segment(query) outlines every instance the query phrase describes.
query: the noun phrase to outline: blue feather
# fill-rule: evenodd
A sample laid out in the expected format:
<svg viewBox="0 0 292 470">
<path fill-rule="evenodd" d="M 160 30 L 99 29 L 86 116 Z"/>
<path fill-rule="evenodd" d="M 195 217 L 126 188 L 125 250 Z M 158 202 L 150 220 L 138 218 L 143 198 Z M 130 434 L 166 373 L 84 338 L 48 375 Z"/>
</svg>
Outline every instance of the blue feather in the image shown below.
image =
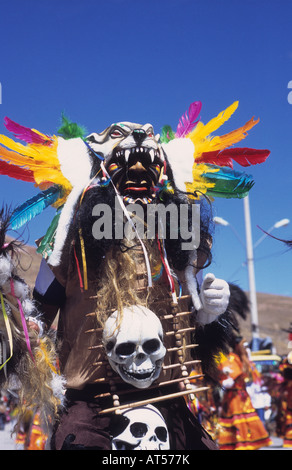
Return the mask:
<svg viewBox="0 0 292 470">
<path fill-rule="evenodd" d="M 52 187 L 34 196 L 21 205 L 16 208 L 13 213 L 10 221 L 12 230 L 15 230 L 21 227 L 28 222 L 45 210 L 49 206 L 56 202 L 61 196 L 61 187 L 57 186 L 52 186 Z"/>
<path fill-rule="evenodd" d="M 246 174 L 243 172 L 233 170 L 228 167 L 219 167 L 215 165 L 207 165 L 211 167 L 219 170 L 213 173 L 209 172 L 204 173 L 202 176 L 208 180 L 208 182 L 215 183 L 214 187 L 207 190 L 207 195 L 214 197 L 233 198 L 242 198 L 246 196 L 254 184 L 254 182 L 251 175 Z"/>
</svg>

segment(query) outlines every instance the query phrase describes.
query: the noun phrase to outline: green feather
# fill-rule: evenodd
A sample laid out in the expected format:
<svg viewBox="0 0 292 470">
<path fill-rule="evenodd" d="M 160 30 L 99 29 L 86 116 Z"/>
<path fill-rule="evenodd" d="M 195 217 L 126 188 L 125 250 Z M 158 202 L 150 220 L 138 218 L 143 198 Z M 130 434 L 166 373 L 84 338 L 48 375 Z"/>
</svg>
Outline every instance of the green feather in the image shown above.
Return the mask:
<svg viewBox="0 0 292 470">
<path fill-rule="evenodd" d="M 50 256 L 53 250 L 55 236 L 60 216 L 61 215 L 61 211 L 54 216 L 54 217 L 46 233 L 42 239 L 37 249 L 37 253 L 44 255 Z"/>
<path fill-rule="evenodd" d="M 172 126 L 166 125 L 162 127 L 160 138 L 161 143 L 167 143 L 175 138 L 175 134 L 171 127 Z"/>
<path fill-rule="evenodd" d="M 67 140 L 69 139 L 76 138 L 84 138 L 86 134 L 86 129 L 82 126 L 81 126 L 76 123 L 72 122 L 63 114 L 62 115 L 62 125 L 57 131 L 60 136 Z"/>
<path fill-rule="evenodd" d="M 207 189 L 207 195 L 211 197 L 234 198 L 243 198 L 248 195 L 250 190 L 254 184 L 252 177 L 242 172 L 235 171 L 229 168 L 225 167 L 218 167 L 215 165 L 208 165 L 211 167 L 220 169 L 215 173 L 209 172 L 211 173 L 205 172 L 202 176 L 207 179 L 208 182 L 215 183 L 215 187 Z"/>
</svg>

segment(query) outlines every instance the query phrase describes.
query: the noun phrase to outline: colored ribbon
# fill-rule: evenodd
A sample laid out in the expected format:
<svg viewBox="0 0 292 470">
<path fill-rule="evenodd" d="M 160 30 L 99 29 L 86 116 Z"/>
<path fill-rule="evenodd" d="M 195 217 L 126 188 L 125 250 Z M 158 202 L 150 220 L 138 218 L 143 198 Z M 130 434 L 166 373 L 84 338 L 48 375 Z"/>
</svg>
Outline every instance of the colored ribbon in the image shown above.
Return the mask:
<svg viewBox="0 0 292 470">
<path fill-rule="evenodd" d="M 177 303 L 177 298 L 175 290 L 175 286 L 174 281 L 168 261 L 164 244 L 161 247 L 161 243 L 157 235 L 157 240 L 159 251 L 160 251 L 161 259 L 167 275 L 169 283 L 173 301 L 175 303 Z"/>
<path fill-rule="evenodd" d="M 120 205 L 127 219 L 131 225 L 134 230 L 139 241 L 142 247 L 146 265 L 148 281 L 148 287 L 152 287 L 152 280 L 151 269 L 149 260 L 146 248 L 140 237 L 136 228 L 122 199 L 111 179 L 111 181 Z M 107 177 L 110 178 L 110 177 L 102 161 L 101 166 L 102 170 Z"/>
<path fill-rule="evenodd" d="M 10 357 L 0 366 L 0 370 L 5 366 L 12 357 L 13 355 L 13 342 L 12 333 L 8 316 L 6 310 L 4 300 L 2 293 L 1 291 L 0 293 L 1 305 L 4 321 L 7 333 L 9 345 L 10 347 Z"/>
</svg>

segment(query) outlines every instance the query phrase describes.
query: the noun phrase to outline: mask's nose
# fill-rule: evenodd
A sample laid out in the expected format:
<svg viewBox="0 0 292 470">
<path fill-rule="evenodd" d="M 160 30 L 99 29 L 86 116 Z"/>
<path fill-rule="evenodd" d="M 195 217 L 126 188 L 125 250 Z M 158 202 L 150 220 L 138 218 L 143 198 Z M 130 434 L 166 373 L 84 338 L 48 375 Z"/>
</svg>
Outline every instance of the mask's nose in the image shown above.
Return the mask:
<svg viewBox="0 0 292 470">
<path fill-rule="evenodd" d="M 146 130 L 140 129 L 135 129 L 132 134 L 136 144 L 138 145 L 136 146 L 140 146 L 145 139 L 147 135 L 145 131 Z"/>
</svg>

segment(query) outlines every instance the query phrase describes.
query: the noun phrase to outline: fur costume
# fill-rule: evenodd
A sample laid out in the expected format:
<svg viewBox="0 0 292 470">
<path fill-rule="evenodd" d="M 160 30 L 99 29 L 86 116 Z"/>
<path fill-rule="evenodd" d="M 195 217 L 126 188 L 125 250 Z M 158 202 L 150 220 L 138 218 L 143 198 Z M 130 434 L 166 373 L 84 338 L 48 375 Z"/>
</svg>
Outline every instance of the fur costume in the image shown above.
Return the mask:
<svg viewBox="0 0 292 470">
<path fill-rule="evenodd" d="M 83 129 L 65 118 L 58 136 L 49 136 L 17 124 L 6 117 L 5 126 L 28 145 L 17 143 L 5 136 L 0 136 L 0 171 L 10 176 L 35 183 L 42 191 L 13 212 L 10 225 L 16 230 L 51 204 L 57 213 L 37 249 L 44 257 L 35 286 L 34 297 L 38 301 L 44 324 L 49 327 L 59 310 L 58 337 L 60 341 L 59 357 L 62 373 L 66 377 L 67 405 L 58 422 L 52 441 L 52 449 L 111 449 L 111 437 L 120 450 L 145 448 L 141 440 L 152 426 L 160 429 L 153 437 L 159 449 L 169 444 L 169 449 L 215 449 L 215 445 L 186 407 L 184 397 L 201 388 L 190 385 L 189 372 L 203 360 L 200 375 L 211 370 L 214 357 L 229 339 L 235 326 L 228 283 L 208 273 L 200 288 L 196 277 L 200 270 L 211 263 L 212 234 L 212 215 L 210 197 L 245 197 L 253 184 L 252 177 L 233 169 L 233 161 L 245 166 L 264 162 L 270 151 L 230 147 L 246 137 L 247 133 L 258 121 L 252 119 L 238 129 L 222 136 L 211 135 L 231 116 L 238 106 L 237 101 L 206 124 L 200 121 L 201 102 L 194 102 L 180 120 L 175 133 L 170 126 L 164 126 L 161 135 L 155 135 L 152 126 L 125 122 L 114 123 L 101 133 L 93 133 L 86 137 Z M 148 416 L 154 417 L 153 409 L 144 407 L 156 407 L 158 420 L 165 419 L 167 432 L 149 422 L 139 426 L 128 410 L 143 409 Z M 123 441 L 126 433 L 130 441 Z"/>
<path fill-rule="evenodd" d="M 18 258 L 22 247 L 19 241 L 5 238 L 8 229 L 11 215 L 8 210 L 2 209 L 0 213 L 0 298 L 1 302 L 0 339 L 0 383 L 2 389 L 17 391 L 19 397 L 17 419 L 18 417 L 17 429 L 28 411 L 33 413 L 40 408 L 40 418 L 45 429 L 49 429 L 51 425 L 55 420 L 64 403 L 65 381 L 57 369 L 57 359 L 55 339 L 51 334 L 43 334 L 38 340 L 36 332 L 28 327 L 31 320 L 41 326 L 41 315 L 32 299 L 32 294 L 28 286 L 19 276 Z"/>
</svg>

